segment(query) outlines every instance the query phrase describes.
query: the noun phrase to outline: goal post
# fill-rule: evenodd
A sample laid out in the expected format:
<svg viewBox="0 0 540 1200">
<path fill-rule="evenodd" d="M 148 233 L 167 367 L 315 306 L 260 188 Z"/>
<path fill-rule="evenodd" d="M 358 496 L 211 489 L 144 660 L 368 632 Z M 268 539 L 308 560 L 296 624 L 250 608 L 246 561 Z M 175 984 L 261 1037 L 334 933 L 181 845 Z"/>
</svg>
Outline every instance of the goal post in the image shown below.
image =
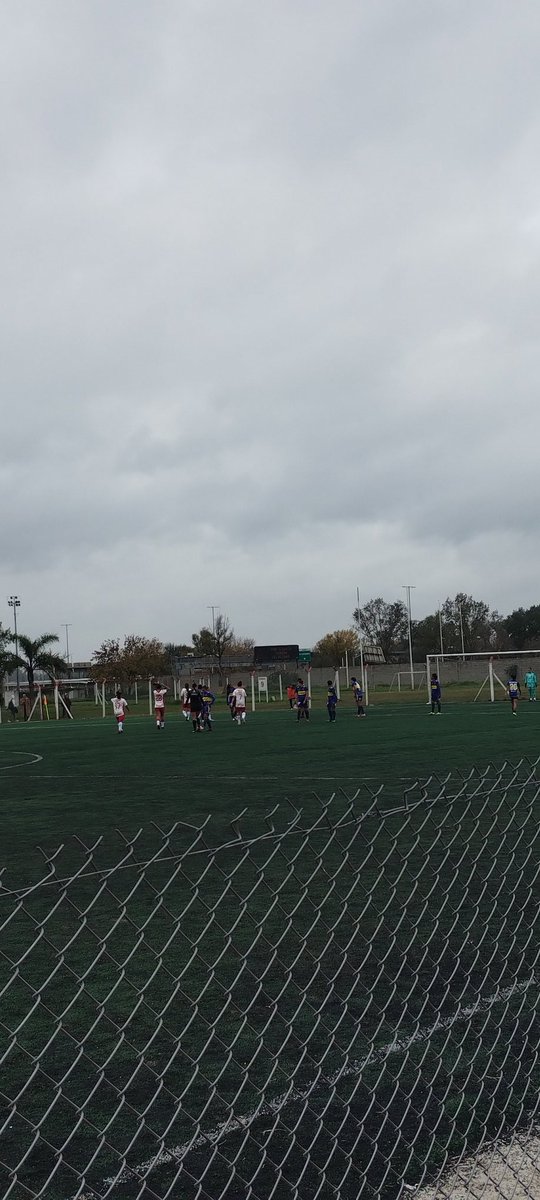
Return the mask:
<svg viewBox="0 0 540 1200">
<path fill-rule="evenodd" d="M 458 662 L 465 662 L 474 660 L 480 664 L 485 662 L 486 674 L 472 702 L 477 701 L 487 686 L 490 702 L 494 703 L 497 684 L 504 693 L 506 689 L 506 683 L 497 672 L 496 665 L 500 663 L 502 670 L 512 665 L 531 666 L 540 680 L 540 648 L 537 649 L 505 651 L 482 651 L 459 653 L 448 653 L 434 652 L 426 656 L 426 683 L 428 700 L 431 700 L 430 680 L 434 670 L 440 678 L 440 669 L 447 661 Z"/>
</svg>

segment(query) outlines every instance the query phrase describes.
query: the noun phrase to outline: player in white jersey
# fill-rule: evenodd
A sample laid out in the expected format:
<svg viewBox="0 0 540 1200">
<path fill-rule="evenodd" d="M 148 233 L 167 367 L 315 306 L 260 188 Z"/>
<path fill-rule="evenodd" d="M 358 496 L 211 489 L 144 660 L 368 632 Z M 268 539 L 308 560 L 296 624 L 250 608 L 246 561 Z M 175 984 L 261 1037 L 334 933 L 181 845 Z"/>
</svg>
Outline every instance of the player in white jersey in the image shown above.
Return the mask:
<svg viewBox="0 0 540 1200">
<path fill-rule="evenodd" d="M 116 717 L 118 729 L 118 733 L 122 733 L 124 722 L 126 712 L 129 710 L 129 706 L 126 700 L 122 695 L 121 691 L 119 689 L 111 700 L 114 716 Z"/>
<path fill-rule="evenodd" d="M 246 721 L 246 704 L 247 696 L 246 691 L 242 684 L 242 681 L 239 681 L 235 689 L 233 690 L 231 699 L 234 710 L 236 721 L 239 725 Z"/>
<path fill-rule="evenodd" d="M 168 689 L 162 687 L 160 683 L 156 682 L 153 689 L 155 713 L 156 723 L 157 727 L 163 729 L 165 722 L 165 696 Z"/>
<path fill-rule="evenodd" d="M 190 706 L 190 695 L 188 683 L 185 683 L 180 692 L 180 700 L 182 707 L 182 712 L 186 721 L 189 721 L 191 717 Z"/>
</svg>

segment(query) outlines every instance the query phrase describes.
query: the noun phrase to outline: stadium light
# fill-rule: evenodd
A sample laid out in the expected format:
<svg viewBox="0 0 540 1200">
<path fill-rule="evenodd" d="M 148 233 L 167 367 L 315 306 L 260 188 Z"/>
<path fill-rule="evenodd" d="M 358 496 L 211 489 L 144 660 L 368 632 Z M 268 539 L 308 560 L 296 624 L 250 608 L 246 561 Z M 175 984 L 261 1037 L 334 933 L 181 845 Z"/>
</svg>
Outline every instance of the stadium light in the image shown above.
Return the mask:
<svg viewBox="0 0 540 1200">
<path fill-rule="evenodd" d="M 15 648 L 15 653 L 18 660 L 18 642 L 17 619 L 17 609 L 21 604 L 19 597 L 16 595 L 11 595 L 8 599 L 8 604 L 13 610 L 14 626 Z M 17 697 L 19 692 L 19 666 L 17 661 L 16 670 L 16 677 Z"/>
</svg>

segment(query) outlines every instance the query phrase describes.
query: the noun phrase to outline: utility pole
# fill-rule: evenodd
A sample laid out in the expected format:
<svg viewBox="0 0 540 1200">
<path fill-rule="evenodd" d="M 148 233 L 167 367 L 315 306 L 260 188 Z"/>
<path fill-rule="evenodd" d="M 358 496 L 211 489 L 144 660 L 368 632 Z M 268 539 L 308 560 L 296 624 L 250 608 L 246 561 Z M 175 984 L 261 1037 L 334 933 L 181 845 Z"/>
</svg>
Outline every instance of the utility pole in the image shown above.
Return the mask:
<svg viewBox="0 0 540 1200">
<path fill-rule="evenodd" d="M 462 612 L 462 608 L 461 604 L 458 605 L 459 615 L 460 629 L 461 639 L 462 657 L 462 661 L 465 662 L 465 655 L 464 634 Z"/>
<path fill-rule="evenodd" d="M 68 666 L 70 666 L 69 643 L 69 638 L 68 631 L 72 624 L 73 623 L 62 623 L 62 627 L 64 628 L 66 632 L 65 637 L 66 635 L 66 659 Z"/>
<path fill-rule="evenodd" d="M 412 635 L 411 606 L 411 590 L 415 590 L 415 585 L 401 585 L 407 594 L 408 622 L 409 659 L 410 663 L 411 690 L 414 690 L 414 673 L 413 658 Z"/>
<path fill-rule="evenodd" d="M 357 625 L 360 648 L 361 685 L 365 698 L 366 696 L 366 674 L 364 656 L 364 646 L 363 637 L 361 633 L 360 618 L 360 591 L 358 585 L 356 590 L 357 596 Z"/>
<path fill-rule="evenodd" d="M 18 659 L 18 642 L 17 619 L 17 609 L 21 603 L 19 597 L 16 595 L 11 595 L 8 599 L 8 604 L 13 610 L 14 627 L 15 647 L 15 654 Z M 17 662 L 16 671 L 16 676 L 17 698 L 19 693 L 19 666 Z"/>
<path fill-rule="evenodd" d="M 444 649 L 443 632 L 442 611 L 442 607 L 439 610 L 439 622 L 440 642 L 441 656 L 444 657 Z"/>
<path fill-rule="evenodd" d="M 219 610 L 219 606 L 211 605 L 207 605 L 207 609 L 211 610 L 212 614 L 212 629 L 213 635 L 215 638 L 215 612 Z"/>
</svg>

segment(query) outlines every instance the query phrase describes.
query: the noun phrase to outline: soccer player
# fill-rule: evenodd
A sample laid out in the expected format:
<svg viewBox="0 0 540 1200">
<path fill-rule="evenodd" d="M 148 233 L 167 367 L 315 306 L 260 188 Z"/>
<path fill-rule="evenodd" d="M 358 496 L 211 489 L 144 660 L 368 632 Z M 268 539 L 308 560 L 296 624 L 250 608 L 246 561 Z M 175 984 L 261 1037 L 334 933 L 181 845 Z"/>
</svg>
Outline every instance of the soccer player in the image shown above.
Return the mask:
<svg viewBox="0 0 540 1200">
<path fill-rule="evenodd" d="M 153 689 L 156 725 L 158 728 L 163 729 L 165 722 L 165 696 L 167 692 L 167 688 L 162 687 L 161 683 L 156 682 Z"/>
<path fill-rule="evenodd" d="M 512 715 L 517 715 L 517 705 L 518 699 L 521 695 L 521 690 L 520 685 L 517 679 L 517 675 L 514 670 L 510 675 L 510 676 L 507 686 L 507 693 L 511 703 L 511 707 Z"/>
<path fill-rule="evenodd" d="M 529 698 L 529 702 L 536 702 L 537 680 L 536 673 L 530 667 L 525 676 L 525 685 L 527 686 Z"/>
<path fill-rule="evenodd" d="M 330 723 L 336 721 L 336 709 L 338 701 L 337 691 L 331 680 L 327 680 L 327 709 Z"/>
<path fill-rule="evenodd" d="M 113 712 L 117 722 L 118 733 L 122 733 L 124 724 L 125 714 L 129 710 L 129 706 L 126 700 L 122 695 L 121 691 L 118 689 L 111 701 L 113 708 Z"/>
<path fill-rule="evenodd" d="M 442 695 L 440 682 L 437 673 L 433 672 L 431 675 L 430 683 L 431 705 L 431 714 L 433 715 L 437 710 L 437 714 L 441 714 L 441 695 Z"/>
<path fill-rule="evenodd" d="M 289 703 L 290 709 L 293 709 L 295 704 L 296 698 L 296 689 L 295 685 L 288 685 L 287 688 L 287 696 Z"/>
<path fill-rule="evenodd" d="M 200 688 L 193 684 L 190 689 L 189 694 L 190 712 L 194 733 L 202 731 L 201 719 L 203 711 L 203 701 Z"/>
<path fill-rule="evenodd" d="M 247 694 L 241 680 L 239 681 L 232 694 L 232 701 L 234 708 L 234 716 L 238 725 L 245 723 L 246 717 L 246 710 Z"/>
<path fill-rule="evenodd" d="M 184 719 L 188 721 L 190 717 L 189 688 L 189 684 L 186 682 L 183 686 L 180 693 L 180 698 Z"/>
<path fill-rule="evenodd" d="M 357 706 L 357 717 L 366 717 L 363 703 L 364 697 L 363 689 L 361 684 L 356 677 L 351 677 L 351 685 L 355 702 Z"/>
<path fill-rule="evenodd" d="M 297 721 L 304 719 L 310 720 L 309 697 L 308 690 L 302 679 L 299 678 L 295 689 L 297 709 Z"/>
<path fill-rule="evenodd" d="M 212 732 L 212 708 L 216 698 L 208 686 L 203 686 L 201 695 L 202 695 L 203 708 L 202 713 L 202 722 L 203 730 L 205 729 L 210 732 Z"/>
<path fill-rule="evenodd" d="M 235 713 L 234 690 L 232 684 L 228 683 L 226 687 L 226 703 L 229 709 L 232 720 L 236 719 L 235 718 Z"/>
</svg>

